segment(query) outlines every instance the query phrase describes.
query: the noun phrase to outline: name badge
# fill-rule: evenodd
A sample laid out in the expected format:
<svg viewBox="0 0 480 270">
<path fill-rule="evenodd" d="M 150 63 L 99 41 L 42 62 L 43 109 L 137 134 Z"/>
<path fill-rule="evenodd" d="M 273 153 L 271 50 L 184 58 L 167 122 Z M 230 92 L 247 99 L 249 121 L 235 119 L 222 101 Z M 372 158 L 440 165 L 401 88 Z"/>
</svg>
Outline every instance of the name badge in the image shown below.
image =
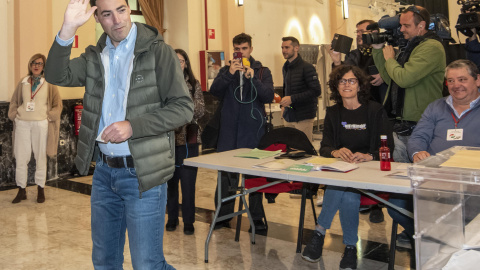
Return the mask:
<svg viewBox="0 0 480 270">
<path fill-rule="evenodd" d="M 26 107 L 26 111 L 29 112 L 33 112 L 35 108 L 35 102 L 33 101 L 29 101 L 31 102 L 27 102 Z"/>
<path fill-rule="evenodd" d="M 447 132 L 447 141 L 456 141 L 463 140 L 463 129 L 448 129 Z"/>
</svg>

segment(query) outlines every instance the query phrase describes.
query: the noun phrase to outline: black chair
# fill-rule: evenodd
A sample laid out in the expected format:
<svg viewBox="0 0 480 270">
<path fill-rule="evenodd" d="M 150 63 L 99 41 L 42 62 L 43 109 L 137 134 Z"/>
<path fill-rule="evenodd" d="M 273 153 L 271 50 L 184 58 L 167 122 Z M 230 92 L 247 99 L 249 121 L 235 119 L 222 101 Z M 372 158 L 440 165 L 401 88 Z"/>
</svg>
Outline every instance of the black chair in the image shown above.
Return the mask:
<svg viewBox="0 0 480 270">
<path fill-rule="evenodd" d="M 306 135 L 303 132 L 291 127 L 284 127 L 282 128 L 275 129 L 265 134 L 261 139 L 258 146 L 259 149 L 266 149 L 273 145 L 285 145 L 287 153 L 290 151 L 297 150 L 305 151 L 307 155 L 318 156 L 317 152 Z M 297 193 L 301 190 L 302 195 L 297 244 L 297 253 L 301 253 L 301 249 L 303 234 L 304 220 L 306 200 L 308 198 L 310 199 L 314 218 L 315 226 L 317 223 L 317 218 L 315 210 L 315 205 L 313 199 L 313 195 L 316 194 L 319 185 L 306 183 L 294 182 L 285 181 L 285 182 L 257 191 L 258 192 L 276 194 L 284 192 Z M 261 186 L 267 182 L 277 181 L 277 179 L 267 179 L 263 177 L 259 178 L 255 178 L 245 179 L 245 187 L 249 188 Z M 239 241 L 241 222 L 241 217 L 238 217 L 236 230 L 235 241 Z M 263 219 L 268 229 L 268 225 L 265 213 L 262 207 Z M 240 212 L 243 208 L 243 203 L 240 199 L 239 208 Z"/>
</svg>

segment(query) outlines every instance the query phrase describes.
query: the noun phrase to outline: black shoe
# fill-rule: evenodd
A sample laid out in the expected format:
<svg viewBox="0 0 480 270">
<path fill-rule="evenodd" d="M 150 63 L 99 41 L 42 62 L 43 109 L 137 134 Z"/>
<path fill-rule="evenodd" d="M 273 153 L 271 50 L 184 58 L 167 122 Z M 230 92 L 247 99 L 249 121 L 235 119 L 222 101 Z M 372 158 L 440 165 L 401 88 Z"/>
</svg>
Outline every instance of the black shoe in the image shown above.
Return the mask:
<svg viewBox="0 0 480 270">
<path fill-rule="evenodd" d="M 39 186 L 37 186 L 38 188 L 37 203 L 44 203 L 45 201 L 45 199 L 44 188 L 43 188 Z"/>
<path fill-rule="evenodd" d="M 412 244 L 411 244 L 413 240 L 412 239 L 406 232 L 405 229 L 402 233 L 398 234 L 397 233 L 396 245 L 397 247 L 410 249 L 412 248 Z"/>
<path fill-rule="evenodd" d="M 214 230 L 217 230 L 223 228 L 231 228 L 230 225 L 229 221 L 220 221 L 222 222 L 217 222 L 215 225 Z"/>
<path fill-rule="evenodd" d="M 12 202 L 14 204 L 21 202 L 21 200 L 26 200 L 27 198 L 26 193 L 26 189 L 24 188 L 19 187 L 18 192 L 16 196 Z"/>
<path fill-rule="evenodd" d="M 169 231 L 175 231 L 177 226 L 179 223 L 178 219 L 174 219 L 176 220 L 168 220 L 167 224 L 166 225 L 166 230 Z"/>
<path fill-rule="evenodd" d="M 307 261 L 312 262 L 316 262 L 320 261 L 323 249 L 324 241 L 325 236 L 323 235 L 319 232 L 315 230 L 312 238 L 305 248 L 302 254 L 302 258 Z"/>
<path fill-rule="evenodd" d="M 262 220 L 253 220 L 254 225 L 255 227 L 255 231 L 257 232 L 267 230 L 267 226 L 265 224 Z M 251 227 L 250 227 L 248 232 L 251 232 L 252 231 Z"/>
<path fill-rule="evenodd" d="M 384 221 L 384 215 L 382 209 L 378 205 L 374 205 L 376 206 L 373 206 L 369 216 L 369 219 L 371 223 L 380 223 Z"/>
<path fill-rule="evenodd" d="M 344 254 L 342 255 L 342 259 L 340 262 L 340 269 L 343 270 L 352 270 L 357 269 L 357 250 L 355 246 L 350 246 L 350 245 L 345 248 Z"/>
<path fill-rule="evenodd" d="M 191 223 L 184 223 L 184 234 L 187 235 L 193 235 L 195 230 L 193 224 Z"/>
</svg>

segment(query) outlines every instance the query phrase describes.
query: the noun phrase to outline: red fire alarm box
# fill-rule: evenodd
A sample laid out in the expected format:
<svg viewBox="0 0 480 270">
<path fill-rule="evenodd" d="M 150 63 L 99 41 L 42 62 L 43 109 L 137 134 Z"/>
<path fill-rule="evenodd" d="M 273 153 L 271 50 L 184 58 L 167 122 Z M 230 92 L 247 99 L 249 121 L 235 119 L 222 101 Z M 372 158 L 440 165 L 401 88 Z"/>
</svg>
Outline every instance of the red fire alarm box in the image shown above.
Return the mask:
<svg viewBox="0 0 480 270">
<path fill-rule="evenodd" d="M 200 67 L 201 85 L 203 91 L 208 91 L 219 71 L 225 64 L 225 60 L 224 51 L 202 50 L 200 53 Z"/>
<path fill-rule="evenodd" d="M 208 38 L 211 39 L 215 39 L 215 29 L 208 29 Z"/>
</svg>

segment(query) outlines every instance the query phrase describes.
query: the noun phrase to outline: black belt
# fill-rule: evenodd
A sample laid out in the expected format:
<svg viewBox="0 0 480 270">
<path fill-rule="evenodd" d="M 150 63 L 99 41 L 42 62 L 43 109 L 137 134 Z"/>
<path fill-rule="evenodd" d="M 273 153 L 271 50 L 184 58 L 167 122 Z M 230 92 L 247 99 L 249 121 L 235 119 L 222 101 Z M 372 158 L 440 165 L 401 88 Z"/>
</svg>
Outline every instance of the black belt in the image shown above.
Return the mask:
<svg viewBox="0 0 480 270">
<path fill-rule="evenodd" d="M 116 157 L 108 156 L 102 153 L 101 152 L 102 159 L 105 164 L 112 168 L 134 168 L 134 163 L 133 158 L 131 155 L 127 156 L 120 156 Z"/>
</svg>

